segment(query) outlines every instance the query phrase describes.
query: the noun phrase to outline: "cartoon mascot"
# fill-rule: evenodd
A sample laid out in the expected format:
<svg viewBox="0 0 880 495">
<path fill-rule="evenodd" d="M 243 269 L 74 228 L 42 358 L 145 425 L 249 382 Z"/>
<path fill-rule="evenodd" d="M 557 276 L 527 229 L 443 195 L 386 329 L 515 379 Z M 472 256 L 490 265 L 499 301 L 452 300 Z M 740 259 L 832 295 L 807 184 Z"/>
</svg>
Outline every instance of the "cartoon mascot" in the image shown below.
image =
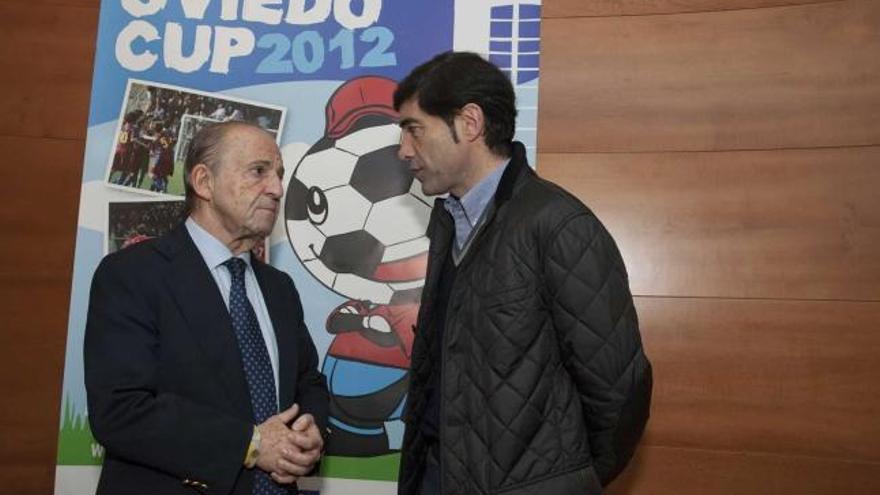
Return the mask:
<svg viewBox="0 0 880 495">
<path fill-rule="evenodd" d="M 399 130 L 391 99 L 397 83 L 388 79 L 370 76 L 346 81 L 327 102 L 325 134 L 299 161 L 287 189 L 285 215 L 288 237 L 298 258 L 310 273 L 331 290 L 349 299 L 329 314 L 325 329 L 334 336 L 322 366 L 331 392 L 330 421 L 334 433 L 327 447 L 328 454 L 350 456 L 376 456 L 400 449 L 388 435 L 386 424 L 400 419 L 406 397 L 413 332 L 426 269 L 428 241 L 425 235 L 433 199 L 424 196 L 405 162 L 398 159 Z"/>
</svg>

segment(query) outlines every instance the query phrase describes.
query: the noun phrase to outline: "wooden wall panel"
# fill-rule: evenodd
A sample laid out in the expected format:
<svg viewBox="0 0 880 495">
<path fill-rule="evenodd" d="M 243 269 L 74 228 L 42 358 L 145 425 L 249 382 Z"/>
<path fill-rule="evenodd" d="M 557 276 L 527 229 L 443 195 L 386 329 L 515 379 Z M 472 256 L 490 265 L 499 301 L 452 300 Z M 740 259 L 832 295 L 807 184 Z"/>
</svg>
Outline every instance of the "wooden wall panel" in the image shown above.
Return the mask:
<svg viewBox="0 0 880 495">
<path fill-rule="evenodd" d="M 4 493 L 19 495 L 46 495 L 54 492 L 54 473 L 55 467 L 43 462 L 39 464 L 31 463 L 24 463 L 13 460 L 0 465 L 0 483 L 3 487 Z"/>
<path fill-rule="evenodd" d="M 569 189 L 595 211 L 616 238 L 629 269 L 633 291 L 638 294 L 692 296 L 880 300 L 880 256 L 876 255 L 880 240 L 880 146 L 863 148 L 694 153 L 539 154 L 537 172 Z"/>
<path fill-rule="evenodd" d="M 765 149 L 880 144 L 880 28 L 880 1 L 853 1 L 806 5 L 781 9 L 758 9 L 714 13 L 629 17 L 546 19 L 542 25 L 542 46 L 539 127 L 539 150 L 549 152 Z"/>
<path fill-rule="evenodd" d="M 5 74 L 0 80 L 0 112 L 4 117 L 0 122 L 0 135 L 61 137 L 62 138 L 85 138 L 98 9 L 36 3 L 30 4 L 4 3 L 0 7 L 0 73 Z"/>
<path fill-rule="evenodd" d="M 880 316 L 880 303 L 662 298 L 636 298 L 645 348 L 654 365 L 655 383 L 652 416 L 643 444 L 858 460 L 880 463 L 880 398 L 876 383 L 880 373 L 880 332 L 876 331 Z"/>
<path fill-rule="evenodd" d="M 54 280 L 10 280 L 4 275 L 0 281 L 0 298 L 3 302 L 4 325 L 0 337 L 0 388 L 4 396 L 0 404 L 0 423 L 2 427 L 2 446 L 0 450 L 0 492 L 20 495 L 51 493 L 57 446 L 63 364 L 66 336 L 67 311 L 70 291 L 69 268 Z"/>
<path fill-rule="evenodd" d="M 40 279 L 69 280 L 72 262 L 77 219 L 77 208 L 82 172 L 83 146 L 82 141 L 51 140 L 0 136 L 0 154 L 8 166 L 0 167 L 0 183 L 12 186 L 16 194 L 7 195 L 4 206 L 0 211 L 0 232 L 14 234 L 15 242 L 0 243 L 0 277 L 7 281 Z"/>
<path fill-rule="evenodd" d="M 852 462 L 813 458 L 767 455 L 739 452 L 722 452 L 703 450 L 656 447 L 640 447 L 631 466 L 606 491 L 607 495 L 853 495 L 873 495 L 880 492 L 880 464 Z"/>
<path fill-rule="evenodd" d="M 0 181 L 8 188 L 0 214 L 0 232 L 4 232 L 4 241 L 0 244 L 0 308 L 4 316 L 0 338 L 0 387 L 4 398 L 0 403 L 0 422 L 3 426 L 0 445 L 0 491 L 25 495 L 51 493 L 56 455 L 62 379 L 78 199 L 82 169 L 83 142 L 77 141 L 0 136 L 0 154 L 5 161 L 0 170 Z"/>
<path fill-rule="evenodd" d="M 543 0 L 542 18 L 575 17 L 619 16 L 662 14 L 738 10 L 759 8 L 778 7 L 816 3 L 825 3 L 844 0 L 588 0 Z"/>
<path fill-rule="evenodd" d="M 37 5 L 41 6 L 50 7 L 54 6 L 59 7 L 78 7 L 91 8 L 97 10 L 100 6 L 101 0 L 3 0 L 3 4 L 15 4 L 31 6 Z M 120 0 L 113 0 L 119 4 Z"/>
<path fill-rule="evenodd" d="M 0 406 L 0 422 L 4 427 L 4 449 L 0 450 L 0 456 L 5 460 L 54 460 L 58 431 L 64 350 L 66 341 L 67 306 L 70 290 L 69 286 L 62 288 L 62 282 L 70 282 L 70 275 L 58 281 L 29 281 L 13 284 L 3 283 L 0 293 L 7 305 L 4 311 L 4 331 L 0 333 L 0 342 L 4 348 L 3 363 L 4 374 L 0 375 L 0 383 L 5 399 Z"/>
</svg>

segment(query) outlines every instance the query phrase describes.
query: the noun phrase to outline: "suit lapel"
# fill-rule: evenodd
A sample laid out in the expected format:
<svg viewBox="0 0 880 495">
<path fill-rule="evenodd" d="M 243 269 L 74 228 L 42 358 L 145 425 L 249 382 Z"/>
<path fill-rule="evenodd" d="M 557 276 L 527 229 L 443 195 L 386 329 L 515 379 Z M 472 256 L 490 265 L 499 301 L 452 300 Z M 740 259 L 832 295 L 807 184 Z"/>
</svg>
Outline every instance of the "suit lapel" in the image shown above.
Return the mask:
<svg viewBox="0 0 880 495">
<path fill-rule="evenodd" d="M 279 406 L 281 411 L 287 408 L 294 402 L 297 383 L 298 349 L 296 340 L 298 323 L 288 308 L 297 302 L 286 298 L 291 294 L 290 290 L 279 277 L 273 275 L 267 266 L 252 256 L 252 266 L 262 293 L 273 327 L 277 345 L 279 370 L 278 379 Z"/>
<path fill-rule="evenodd" d="M 228 311 L 214 279 L 183 224 L 162 240 L 158 248 L 170 258 L 169 271 L 166 278 L 169 290 L 188 324 L 188 328 L 195 338 L 201 350 L 216 370 L 221 387 L 227 392 L 231 405 L 243 418 L 253 416 L 240 352 Z"/>
</svg>

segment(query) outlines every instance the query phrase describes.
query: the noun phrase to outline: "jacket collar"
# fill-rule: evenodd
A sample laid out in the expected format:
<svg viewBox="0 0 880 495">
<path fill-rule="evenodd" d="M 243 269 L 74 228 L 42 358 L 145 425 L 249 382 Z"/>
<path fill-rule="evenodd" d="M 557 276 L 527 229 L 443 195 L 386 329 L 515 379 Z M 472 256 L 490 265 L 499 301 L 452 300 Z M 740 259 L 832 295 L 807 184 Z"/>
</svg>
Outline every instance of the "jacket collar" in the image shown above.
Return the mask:
<svg viewBox="0 0 880 495">
<path fill-rule="evenodd" d="M 436 198 L 428 228 L 427 235 L 430 241 L 429 266 L 422 296 L 422 304 L 424 308 L 427 303 L 426 311 L 430 306 L 433 289 L 436 285 L 442 265 L 449 253 L 454 237 L 454 225 L 452 216 L 443 208 L 443 198 Z M 524 145 L 519 142 L 513 142 L 512 155 L 497 187 L 494 198 L 485 213 L 486 217 L 479 230 L 484 231 L 493 221 L 498 211 L 513 195 L 517 186 L 526 176 L 535 174 L 528 164 Z M 471 243 L 480 243 L 480 232 L 475 232 Z M 466 255 L 462 262 L 463 266 L 471 257 Z"/>
<path fill-rule="evenodd" d="M 529 166 L 526 158 L 524 145 L 519 142 L 513 142 L 511 158 L 498 184 L 493 200 L 484 213 L 484 218 L 478 227 L 477 231 L 473 232 L 469 249 L 477 248 L 481 240 L 481 233 L 490 227 L 498 213 L 507 201 L 511 199 L 517 187 L 525 176 L 535 173 Z M 466 263 L 469 258 L 466 254 L 462 256 L 462 264 Z"/>
<path fill-rule="evenodd" d="M 535 174 L 529 165 L 527 160 L 525 146 L 517 141 L 512 142 L 512 153 L 510 161 L 499 183 L 494 200 L 495 210 L 512 197 L 517 184 L 520 182 L 520 178 L 529 174 Z"/>
<path fill-rule="evenodd" d="M 169 261 L 169 266 L 165 277 L 167 288 L 187 323 L 188 328 L 209 363 L 214 367 L 221 386 L 226 392 L 232 408 L 242 417 L 253 417 L 239 348 L 228 312 L 212 275 L 182 222 L 177 228 L 157 241 L 156 250 Z"/>
<path fill-rule="evenodd" d="M 512 197 L 516 187 L 524 176 L 535 173 L 528 164 L 525 147 L 522 143 L 515 140 L 512 144 L 512 154 L 497 186 L 491 206 L 491 210 L 487 212 L 486 224 L 497 210 Z M 444 198 L 436 198 L 434 204 L 432 218 L 428 228 L 436 227 L 440 227 L 452 231 L 454 225 L 451 217 L 443 206 Z M 436 239 L 429 230 L 428 235 L 432 242 Z"/>
</svg>

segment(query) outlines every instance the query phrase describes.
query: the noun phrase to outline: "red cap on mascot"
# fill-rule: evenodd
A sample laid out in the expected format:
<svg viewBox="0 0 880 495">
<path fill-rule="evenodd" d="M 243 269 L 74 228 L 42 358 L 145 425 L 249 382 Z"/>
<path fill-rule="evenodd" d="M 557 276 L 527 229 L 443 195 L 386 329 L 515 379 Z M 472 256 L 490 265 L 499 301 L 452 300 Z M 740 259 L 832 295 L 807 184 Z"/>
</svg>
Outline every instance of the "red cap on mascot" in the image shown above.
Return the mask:
<svg viewBox="0 0 880 495">
<path fill-rule="evenodd" d="M 347 81 L 336 90 L 329 100 L 326 107 L 326 122 L 325 135 L 332 138 L 336 139 L 347 134 L 352 125 L 362 116 L 374 114 L 385 115 L 396 121 L 400 117 L 393 107 L 393 94 L 397 85 L 393 80 L 375 76 L 366 76 Z"/>
</svg>

